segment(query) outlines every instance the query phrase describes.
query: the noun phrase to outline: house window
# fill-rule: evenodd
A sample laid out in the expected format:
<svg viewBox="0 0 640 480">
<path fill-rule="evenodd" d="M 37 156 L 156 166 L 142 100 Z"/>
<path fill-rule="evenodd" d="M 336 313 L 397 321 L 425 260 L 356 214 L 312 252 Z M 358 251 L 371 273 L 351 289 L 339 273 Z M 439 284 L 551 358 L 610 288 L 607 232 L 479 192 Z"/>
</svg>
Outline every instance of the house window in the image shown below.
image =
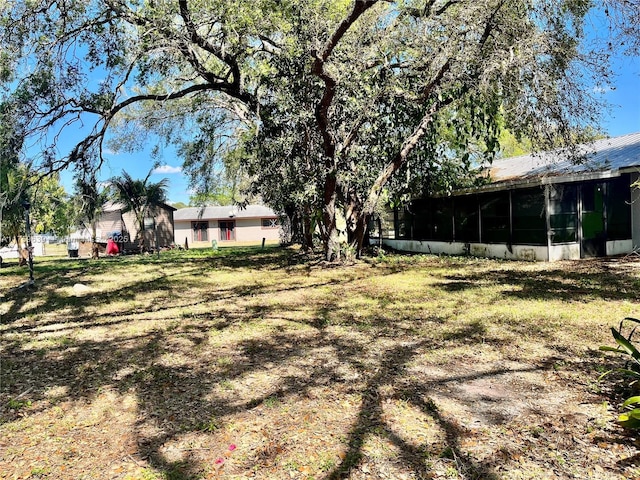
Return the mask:
<svg viewBox="0 0 640 480">
<path fill-rule="evenodd" d="M 453 241 L 453 205 L 451 199 L 447 198 L 436 198 L 425 200 L 415 200 L 408 206 L 401 210 L 396 210 L 396 216 L 395 221 L 397 238 L 406 239 Z"/>
<path fill-rule="evenodd" d="M 547 232 L 545 212 L 545 201 L 543 190 L 539 189 L 525 189 L 523 190 L 514 190 L 512 194 L 512 200 L 513 216 L 512 220 L 513 226 L 513 243 L 523 245 L 547 245 Z"/>
<path fill-rule="evenodd" d="M 192 222 L 192 240 L 195 242 L 203 242 L 208 241 L 208 222 Z"/>
<path fill-rule="evenodd" d="M 510 209 L 509 196 L 508 192 L 497 192 L 499 193 L 489 194 L 482 197 L 481 206 L 481 241 L 484 243 L 508 243 L 510 236 Z"/>
<path fill-rule="evenodd" d="M 477 242 L 479 239 L 479 223 L 478 200 L 476 196 L 465 196 L 455 198 L 454 203 L 454 215 L 455 229 L 454 234 L 456 242 Z"/>
<path fill-rule="evenodd" d="M 396 237 L 400 239 L 408 239 L 412 238 L 412 220 L 411 215 L 406 208 L 395 210 L 394 220 L 396 235 Z"/>
<path fill-rule="evenodd" d="M 575 185 L 553 185 L 550 189 L 549 216 L 552 238 L 552 243 L 556 244 L 577 242 L 577 189 Z"/>
<path fill-rule="evenodd" d="M 277 218 L 263 218 L 262 221 L 262 228 L 267 229 L 274 229 L 279 227 L 279 223 Z"/>
<path fill-rule="evenodd" d="M 435 240 L 444 241 L 453 241 L 453 204 L 451 199 L 447 198 L 434 199 L 431 205 L 432 223 L 430 238 Z"/>
<path fill-rule="evenodd" d="M 421 240 L 429 238 L 431 227 L 431 222 L 429 214 L 430 211 L 429 206 L 429 200 L 414 200 L 406 209 L 411 216 L 412 234 L 411 238 Z"/>
<path fill-rule="evenodd" d="M 608 196 L 606 202 L 607 236 L 607 240 L 623 240 L 632 238 L 631 225 L 631 181 L 629 175 L 623 175 L 622 177 L 611 180 L 607 186 Z"/>
<path fill-rule="evenodd" d="M 228 241 L 235 240 L 235 221 L 219 221 L 220 241 Z"/>
</svg>

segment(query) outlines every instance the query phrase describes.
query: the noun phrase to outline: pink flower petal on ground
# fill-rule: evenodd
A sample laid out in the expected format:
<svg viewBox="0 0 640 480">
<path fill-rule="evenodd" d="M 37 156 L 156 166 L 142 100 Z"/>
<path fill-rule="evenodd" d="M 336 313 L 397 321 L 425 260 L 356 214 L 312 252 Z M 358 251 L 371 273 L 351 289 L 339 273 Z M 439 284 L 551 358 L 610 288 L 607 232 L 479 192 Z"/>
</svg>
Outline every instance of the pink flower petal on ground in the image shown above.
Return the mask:
<svg viewBox="0 0 640 480">
<path fill-rule="evenodd" d="M 230 446 L 229 444 L 229 451 L 233 451 L 237 448 L 235 444 L 231 444 Z"/>
<path fill-rule="evenodd" d="M 216 458 L 215 464 L 218 465 L 219 465 L 223 464 L 225 460 L 222 458 L 218 458 L 217 460 Z"/>
</svg>

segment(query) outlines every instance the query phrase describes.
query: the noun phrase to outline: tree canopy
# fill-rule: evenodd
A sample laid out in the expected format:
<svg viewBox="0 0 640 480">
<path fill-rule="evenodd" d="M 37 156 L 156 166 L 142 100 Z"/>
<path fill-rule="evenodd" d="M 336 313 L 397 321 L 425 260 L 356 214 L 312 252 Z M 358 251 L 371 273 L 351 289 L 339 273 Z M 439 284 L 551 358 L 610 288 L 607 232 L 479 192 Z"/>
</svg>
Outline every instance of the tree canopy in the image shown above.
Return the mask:
<svg viewBox="0 0 640 480">
<path fill-rule="evenodd" d="M 68 167 L 90 170 L 100 166 L 104 142 L 113 126 L 133 146 L 145 139 L 139 132 L 151 131 L 178 145 L 195 184 L 206 185 L 223 167 L 249 179 L 245 189 L 291 217 L 317 220 L 328 260 L 340 256 L 341 228 L 359 253 L 367 221 L 382 196 L 397 196 L 409 191 L 447 191 L 461 179 L 473 180 L 473 168 L 496 153 L 504 128 L 538 148 L 570 145 L 588 137 L 597 128 L 601 107 L 593 89 L 609 80 L 608 58 L 613 47 L 638 53 L 640 4 L 637 0 L 609 0 L 598 4 L 607 25 L 606 38 L 588 37 L 585 23 L 597 5 L 589 0 L 231 0 L 115 0 L 72 2 L 29 0 L 0 5 L 0 78 L 32 145 L 39 145 L 38 165 L 48 172 Z M 83 137 L 68 151 L 60 151 L 60 131 L 82 125 Z"/>
</svg>

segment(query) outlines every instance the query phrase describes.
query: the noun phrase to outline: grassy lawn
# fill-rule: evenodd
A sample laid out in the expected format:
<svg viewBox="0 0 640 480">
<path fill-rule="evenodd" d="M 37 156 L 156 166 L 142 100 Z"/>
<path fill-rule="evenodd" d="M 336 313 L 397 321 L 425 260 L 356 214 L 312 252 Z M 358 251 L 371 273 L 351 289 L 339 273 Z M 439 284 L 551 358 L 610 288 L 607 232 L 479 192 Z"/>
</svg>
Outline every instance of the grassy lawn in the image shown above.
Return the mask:
<svg viewBox="0 0 640 480">
<path fill-rule="evenodd" d="M 597 351 L 599 344 L 613 345 L 609 329 L 626 316 L 640 316 L 640 263 L 628 259 L 538 264 L 475 259 L 388 255 L 349 266 L 333 266 L 298 255 L 297 251 L 272 247 L 264 250 L 247 248 L 162 253 L 162 258 L 137 256 L 91 260 L 36 260 L 36 290 L 14 289 L 28 277 L 27 269 L 13 266 L 0 269 L 0 478 L 111 479 L 190 479 L 213 478 L 308 479 L 453 479 L 640 478 L 639 444 L 613 423 L 619 400 L 614 376 L 598 383 L 598 375 L 620 359 Z"/>
</svg>

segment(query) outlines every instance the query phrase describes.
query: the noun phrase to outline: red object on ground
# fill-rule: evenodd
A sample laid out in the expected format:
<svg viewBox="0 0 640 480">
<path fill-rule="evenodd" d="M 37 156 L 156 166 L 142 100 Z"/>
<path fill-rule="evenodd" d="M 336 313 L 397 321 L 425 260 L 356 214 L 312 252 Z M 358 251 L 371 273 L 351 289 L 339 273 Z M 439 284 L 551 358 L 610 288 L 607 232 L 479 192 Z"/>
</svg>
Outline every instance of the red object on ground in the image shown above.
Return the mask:
<svg viewBox="0 0 640 480">
<path fill-rule="evenodd" d="M 114 255 L 119 253 L 119 249 L 117 244 L 111 239 L 107 239 L 107 244 L 106 251 L 107 255 Z"/>
</svg>

